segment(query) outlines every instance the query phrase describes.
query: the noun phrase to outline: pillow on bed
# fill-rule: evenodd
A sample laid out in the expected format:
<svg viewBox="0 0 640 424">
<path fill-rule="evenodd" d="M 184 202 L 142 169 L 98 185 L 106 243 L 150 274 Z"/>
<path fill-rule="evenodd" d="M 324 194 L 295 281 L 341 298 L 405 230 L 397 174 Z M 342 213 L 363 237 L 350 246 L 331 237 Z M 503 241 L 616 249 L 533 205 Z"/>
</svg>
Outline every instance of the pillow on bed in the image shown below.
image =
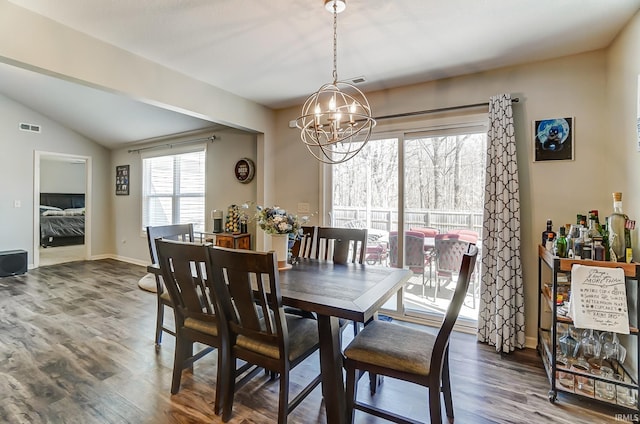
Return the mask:
<svg viewBox="0 0 640 424">
<path fill-rule="evenodd" d="M 51 209 L 44 211 L 42 214 L 42 216 L 64 216 L 65 214 L 65 212 L 61 209 Z"/>
<path fill-rule="evenodd" d="M 64 210 L 64 215 L 67 216 L 80 216 L 85 214 L 85 208 L 70 208 Z"/>
<path fill-rule="evenodd" d="M 57 207 L 44 205 L 40 205 L 40 214 L 43 214 L 48 211 L 62 211 L 62 209 Z"/>
</svg>

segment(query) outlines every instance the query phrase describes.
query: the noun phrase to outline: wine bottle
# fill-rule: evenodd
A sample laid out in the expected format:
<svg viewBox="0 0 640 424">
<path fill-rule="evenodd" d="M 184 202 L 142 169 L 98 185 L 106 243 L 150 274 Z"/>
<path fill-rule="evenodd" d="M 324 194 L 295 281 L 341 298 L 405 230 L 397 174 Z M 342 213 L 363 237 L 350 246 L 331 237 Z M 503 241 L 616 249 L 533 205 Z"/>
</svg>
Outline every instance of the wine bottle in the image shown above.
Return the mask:
<svg viewBox="0 0 640 424">
<path fill-rule="evenodd" d="M 615 254 L 615 261 L 624 262 L 626 258 L 625 226 L 628 217 L 622 212 L 622 192 L 613 192 L 613 213 L 607 218 L 607 226 L 609 233 L 609 243 L 611 250 L 611 252 Z M 613 256 L 611 260 L 614 260 Z"/>
</svg>

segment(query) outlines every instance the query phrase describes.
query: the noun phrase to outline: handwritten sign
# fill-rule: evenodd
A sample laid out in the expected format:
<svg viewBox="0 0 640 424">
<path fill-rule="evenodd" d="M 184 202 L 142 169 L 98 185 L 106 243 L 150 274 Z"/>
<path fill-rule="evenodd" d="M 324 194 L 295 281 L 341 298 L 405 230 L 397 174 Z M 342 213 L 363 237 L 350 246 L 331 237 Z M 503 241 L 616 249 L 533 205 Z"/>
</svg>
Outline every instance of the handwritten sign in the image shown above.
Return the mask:
<svg viewBox="0 0 640 424">
<path fill-rule="evenodd" d="M 575 327 L 605 331 L 611 331 L 624 334 L 629 334 L 629 324 L 625 280 L 624 271 L 619 268 L 608 268 L 578 265 L 573 265 L 571 275 L 571 294 L 570 311 Z"/>
</svg>

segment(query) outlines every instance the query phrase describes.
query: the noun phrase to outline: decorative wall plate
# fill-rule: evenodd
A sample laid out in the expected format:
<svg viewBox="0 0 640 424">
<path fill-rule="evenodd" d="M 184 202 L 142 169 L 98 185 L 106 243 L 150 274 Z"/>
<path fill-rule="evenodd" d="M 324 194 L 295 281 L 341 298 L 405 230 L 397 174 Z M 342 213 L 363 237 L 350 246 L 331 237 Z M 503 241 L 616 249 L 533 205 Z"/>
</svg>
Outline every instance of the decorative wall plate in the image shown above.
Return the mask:
<svg viewBox="0 0 640 424">
<path fill-rule="evenodd" d="M 255 171 L 255 167 L 254 163 L 251 159 L 247 158 L 242 158 L 236 162 L 234 169 L 236 179 L 242 183 L 247 183 L 251 182 L 254 177 Z"/>
</svg>

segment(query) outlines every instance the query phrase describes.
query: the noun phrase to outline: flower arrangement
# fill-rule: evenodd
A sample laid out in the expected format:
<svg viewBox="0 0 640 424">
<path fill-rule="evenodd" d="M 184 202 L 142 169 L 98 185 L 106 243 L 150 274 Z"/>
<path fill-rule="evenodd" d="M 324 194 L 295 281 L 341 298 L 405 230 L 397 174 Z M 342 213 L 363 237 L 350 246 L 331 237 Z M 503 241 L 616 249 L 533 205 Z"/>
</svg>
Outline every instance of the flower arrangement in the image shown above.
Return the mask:
<svg viewBox="0 0 640 424">
<path fill-rule="evenodd" d="M 260 228 L 268 234 L 288 234 L 293 235 L 293 238 L 298 238 L 302 232 L 302 226 L 308 221 L 308 217 L 304 217 L 300 218 L 296 215 L 290 214 L 285 210 L 276 206 L 272 207 L 267 207 L 257 206 L 257 212 L 255 218 Z"/>
</svg>

